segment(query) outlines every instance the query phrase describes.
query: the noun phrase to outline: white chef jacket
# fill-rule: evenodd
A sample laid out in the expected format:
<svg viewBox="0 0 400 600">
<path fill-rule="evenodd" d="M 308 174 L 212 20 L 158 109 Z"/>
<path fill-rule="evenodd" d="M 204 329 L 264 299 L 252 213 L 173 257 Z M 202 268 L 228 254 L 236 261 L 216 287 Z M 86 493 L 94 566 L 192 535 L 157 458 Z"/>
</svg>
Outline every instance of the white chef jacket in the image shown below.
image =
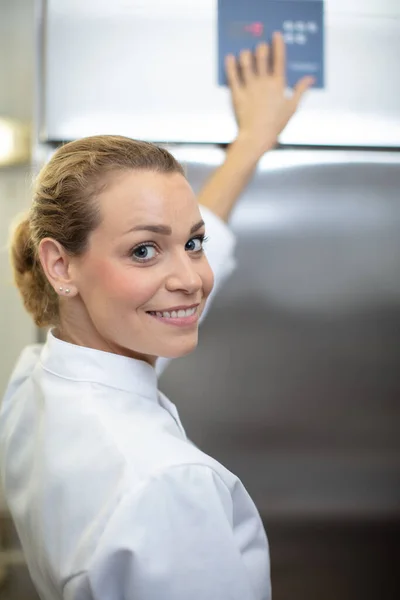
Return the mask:
<svg viewBox="0 0 400 600">
<path fill-rule="evenodd" d="M 145 362 L 63 342 L 49 332 L 46 344 L 26 347 L 13 374 L 0 411 L 0 465 L 3 489 L 19 535 L 32 578 L 42 600 L 270 600 L 270 574 L 268 544 L 259 514 L 239 479 L 188 441 L 175 407 L 157 388 L 156 370 Z M 217 278 L 231 262 L 232 242 L 228 254 L 224 249 L 224 241 L 232 240 L 226 226 L 214 220 L 219 239 L 208 256 Z M 225 253 L 225 261 L 212 261 L 216 245 L 218 259 Z"/>
</svg>

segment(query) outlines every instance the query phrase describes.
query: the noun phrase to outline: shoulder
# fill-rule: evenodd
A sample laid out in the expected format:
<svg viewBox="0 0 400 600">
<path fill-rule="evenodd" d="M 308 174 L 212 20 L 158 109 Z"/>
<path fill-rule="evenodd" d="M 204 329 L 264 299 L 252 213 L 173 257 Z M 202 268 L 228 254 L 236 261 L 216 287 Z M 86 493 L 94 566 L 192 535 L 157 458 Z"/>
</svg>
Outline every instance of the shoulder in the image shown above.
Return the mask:
<svg viewBox="0 0 400 600">
<path fill-rule="evenodd" d="M 188 463 L 167 467 L 153 473 L 132 487 L 127 487 L 123 493 L 109 495 L 114 496 L 104 511 L 104 501 L 100 509 L 92 512 L 90 522 L 86 527 L 84 544 L 80 541 L 78 536 L 74 545 L 76 550 L 71 567 L 70 575 L 89 568 L 95 563 L 102 566 L 100 570 L 104 570 L 110 556 L 119 556 L 123 547 L 142 561 L 149 552 L 153 556 L 165 536 L 169 541 L 167 545 L 171 546 L 178 538 L 201 533 L 201 523 L 212 522 L 216 525 L 224 522 L 227 529 L 231 529 L 233 511 L 231 494 L 226 484 L 215 470 L 206 465 Z"/>
<path fill-rule="evenodd" d="M 119 509 L 123 510 L 124 506 L 140 506 L 144 502 L 143 508 L 147 512 L 152 513 L 152 503 L 158 504 L 161 500 L 162 505 L 171 513 L 175 512 L 182 516 L 182 508 L 191 509 L 196 507 L 202 509 L 209 510 L 214 500 L 224 509 L 227 515 L 231 512 L 232 499 L 229 486 L 220 473 L 215 467 L 205 462 L 188 462 L 166 466 L 153 473 L 136 488 L 128 491 L 120 498 Z"/>
<path fill-rule="evenodd" d="M 208 465 L 190 463 L 167 468 L 155 473 L 138 488 L 123 495 L 116 506 L 108 514 L 92 543 L 92 550 L 88 556 L 79 558 L 77 576 L 69 577 L 66 597 L 77 597 L 82 590 L 91 589 L 91 598 L 104 599 L 119 596 L 122 589 L 130 589 L 129 597 L 138 597 L 148 600 L 161 597 L 173 600 L 192 598 L 225 598 L 240 599 L 253 597 L 248 563 L 242 554 L 242 542 L 235 534 L 234 513 L 230 491 L 218 472 Z M 264 564 L 263 571 L 267 572 L 267 557 L 265 543 L 259 533 L 254 544 L 253 535 L 249 536 L 246 532 L 243 546 L 248 547 L 247 537 L 257 553 L 255 564 L 260 565 Z M 239 532 L 243 539 L 243 527 Z"/>
<path fill-rule="evenodd" d="M 232 530 L 232 497 L 226 484 L 217 471 L 208 465 L 187 463 L 167 467 L 151 475 L 139 485 L 124 492 L 102 521 L 92 541 L 91 563 L 106 560 L 108 556 L 118 553 L 121 547 L 129 547 L 134 554 L 143 558 L 147 553 L 146 549 L 150 549 L 153 556 L 160 544 L 171 549 L 174 543 L 185 538 L 197 539 L 207 527 L 209 537 L 213 528 L 221 527 L 228 531 Z"/>
</svg>

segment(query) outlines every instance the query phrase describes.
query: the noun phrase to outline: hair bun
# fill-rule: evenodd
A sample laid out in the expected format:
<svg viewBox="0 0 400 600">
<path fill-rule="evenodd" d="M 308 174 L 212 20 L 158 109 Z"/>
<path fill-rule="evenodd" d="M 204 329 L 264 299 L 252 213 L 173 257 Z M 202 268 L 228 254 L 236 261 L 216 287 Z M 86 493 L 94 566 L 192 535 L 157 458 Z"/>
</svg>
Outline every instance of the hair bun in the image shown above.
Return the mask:
<svg viewBox="0 0 400 600">
<path fill-rule="evenodd" d="M 40 264 L 35 255 L 35 247 L 28 218 L 25 217 L 16 227 L 12 236 L 10 249 L 11 261 L 14 273 L 14 278 L 23 300 L 24 306 L 33 317 L 36 325 L 41 326 L 45 326 L 49 324 L 49 317 L 48 310 L 49 302 L 48 298 L 52 290 L 47 283 Z"/>
</svg>

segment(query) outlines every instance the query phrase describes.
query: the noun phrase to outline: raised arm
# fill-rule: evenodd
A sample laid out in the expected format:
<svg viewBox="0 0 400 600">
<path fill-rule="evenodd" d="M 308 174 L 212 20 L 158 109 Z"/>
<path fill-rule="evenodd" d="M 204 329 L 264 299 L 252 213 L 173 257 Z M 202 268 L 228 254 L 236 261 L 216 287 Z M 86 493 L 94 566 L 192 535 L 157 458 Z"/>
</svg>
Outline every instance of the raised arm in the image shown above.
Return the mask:
<svg viewBox="0 0 400 600">
<path fill-rule="evenodd" d="M 263 154 L 274 147 L 279 135 L 295 112 L 304 93 L 313 83 L 313 77 L 306 77 L 300 80 L 290 97 L 286 93 L 286 82 L 285 73 L 286 67 L 285 46 L 282 34 L 276 33 L 273 38 L 272 51 L 267 44 L 260 44 L 257 48 L 254 61 L 252 53 L 248 50 L 242 52 L 238 61 L 231 55 L 226 57 L 226 71 L 231 93 L 233 107 L 238 127 L 237 137 L 227 150 L 225 161 L 208 180 L 198 195 L 199 204 L 208 208 L 226 222 L 234 206 L 253 174 L 259 160 Z"/>
</svg>

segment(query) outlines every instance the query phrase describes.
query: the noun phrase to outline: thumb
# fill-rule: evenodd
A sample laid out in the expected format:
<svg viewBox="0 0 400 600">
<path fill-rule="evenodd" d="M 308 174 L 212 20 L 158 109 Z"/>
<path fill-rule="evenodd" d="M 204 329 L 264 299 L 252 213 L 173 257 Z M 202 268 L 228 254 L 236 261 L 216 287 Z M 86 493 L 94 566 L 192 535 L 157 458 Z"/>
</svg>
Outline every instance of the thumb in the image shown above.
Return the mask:
<svg viewBox="0 0 400 600">
<path fill-rule="evenodd" d="M 299 103 L 302 97 L 307 90 L 312 86 L 315 81 L 314 77 L 307 76 L 299 80 L 294 88 L 292 99 L 296 107 Z"/>
</svg>

